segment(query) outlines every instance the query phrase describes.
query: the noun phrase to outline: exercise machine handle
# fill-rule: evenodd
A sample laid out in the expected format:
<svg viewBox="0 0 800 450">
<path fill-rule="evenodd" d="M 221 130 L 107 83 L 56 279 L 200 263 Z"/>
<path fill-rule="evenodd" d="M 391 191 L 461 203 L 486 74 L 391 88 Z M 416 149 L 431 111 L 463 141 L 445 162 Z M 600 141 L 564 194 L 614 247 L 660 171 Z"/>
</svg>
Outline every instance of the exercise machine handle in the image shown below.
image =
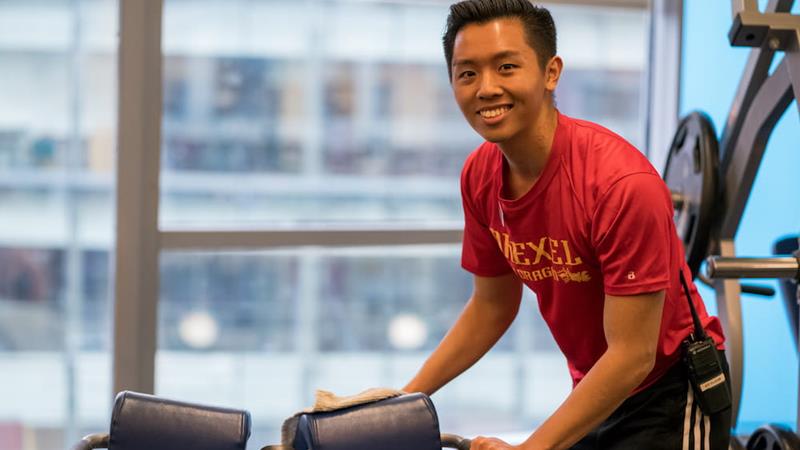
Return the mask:
<svg viewBox="0 0 800 450">
<path fill-rule="evenodd" d="M 706 270 L 708 278 L 777 278 L 800 279 L 800 260 L 795 257 L 765 258 L 751 258 L 729 257 L 712 256 L 707 259 L 707 266 Z"/>
<path fill-rule="evenodd" d="M 469 450 L 471 445 L 471 440 L 457 435 L 451 434 L 441 434 L 441 441 L 444 448 L 454 448 L 460 450 Z"/>
<path fill-rule="evenodd" d="M 108 448 L 109 440 L 109 434 L 105 433 L 100 434 L 91 434 L 84 437 L 77 443 L 73 446 L 71 450 L 88 450 L 102 448 Z"/>
<path fill-rule="evenodd" d="M 471 445 L 471 440 L 452 434 L 442 434 L 440 439 L 444 448 L 453 448 L 459 450 L 469 450 Z M 294 450 L 290 447 L 281 445 L 269 445 L 261 448 L 261 450 Z M 72 450 L 82 450 L 77 448 L 76 448 Z"/>
</svg>

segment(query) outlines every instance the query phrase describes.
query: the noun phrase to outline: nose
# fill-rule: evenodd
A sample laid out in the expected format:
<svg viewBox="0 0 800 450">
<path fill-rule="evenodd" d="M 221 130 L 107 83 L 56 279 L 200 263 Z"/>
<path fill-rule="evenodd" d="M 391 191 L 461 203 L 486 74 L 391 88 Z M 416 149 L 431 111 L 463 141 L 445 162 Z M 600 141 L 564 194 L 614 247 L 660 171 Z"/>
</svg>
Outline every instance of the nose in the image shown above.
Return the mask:
<svg viewBox="0 0 800 450">
<path fill-rule="evenodd" d="M 482 74 L 480 78 L 479 88 L 476 94 L 480 99 L 487 99 L 496 97 L 502 95 L 502 89 L 493 73 L 487 71 L 487 73 Z"/>
</svg>

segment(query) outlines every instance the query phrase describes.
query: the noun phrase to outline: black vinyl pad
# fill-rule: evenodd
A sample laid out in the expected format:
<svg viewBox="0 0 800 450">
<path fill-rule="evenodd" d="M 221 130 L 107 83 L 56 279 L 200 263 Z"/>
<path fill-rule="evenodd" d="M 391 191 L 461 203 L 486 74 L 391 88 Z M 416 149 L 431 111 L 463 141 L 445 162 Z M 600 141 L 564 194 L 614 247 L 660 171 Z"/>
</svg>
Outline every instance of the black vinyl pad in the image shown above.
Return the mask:
<svg viewBox="0 0 800 450">
<path fill-rule="evenodd" d="M 437 415 L 434 406 L 428 397 L 423 394 L 409 394 L 402 396 L 332 412 L 307 414 L 300 417 L 295 441 L 293 445 L 295 450 L 441 450 L 442 446 Z"/>
<path fill-rule="evenodd" d="M 117 395 L 112 416 L 108 450 L 174 450 L 178 449 L 195 450 L 244 450 L 250 434 L 251 420 L 248 411 L 206 406 L 179 402 L 124 390 Z"/>
</svg>

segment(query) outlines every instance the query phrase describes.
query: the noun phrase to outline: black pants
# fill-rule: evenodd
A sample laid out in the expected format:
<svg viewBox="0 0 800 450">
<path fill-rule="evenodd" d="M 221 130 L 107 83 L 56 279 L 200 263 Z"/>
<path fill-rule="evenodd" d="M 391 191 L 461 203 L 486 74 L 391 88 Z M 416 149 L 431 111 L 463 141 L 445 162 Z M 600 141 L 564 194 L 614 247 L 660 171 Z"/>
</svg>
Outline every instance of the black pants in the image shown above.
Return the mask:
<svg viewBox="0 0 800 450">
<path fill-rule="evenodd" d="M 604 422 L 570 449 L 580 450 L 727 450 L 729 445 L 731 422 L 731 408 L 711 416 L 704 416 L 696 403 L 683 363 L 679 362 L 653 385 L 629 398 Z M 729 378 L 727 365 L 723 356 L 724 369 Z"/>
</svg>

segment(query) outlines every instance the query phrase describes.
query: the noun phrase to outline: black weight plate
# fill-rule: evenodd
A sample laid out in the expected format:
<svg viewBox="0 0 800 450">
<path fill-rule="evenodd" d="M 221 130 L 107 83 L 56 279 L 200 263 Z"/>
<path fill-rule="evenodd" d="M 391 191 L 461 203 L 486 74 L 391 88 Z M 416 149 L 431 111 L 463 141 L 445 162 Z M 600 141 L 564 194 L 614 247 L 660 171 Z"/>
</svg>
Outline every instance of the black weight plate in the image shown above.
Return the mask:
<svg viewBox="0 0 800 450">
<path fill-rule="evenodd" d="M 712 120 L 704 113 L 695 110 L 681 120 L 672 142 L 663 174 L 666 183 L 673 195 L 674 217 L 677 233 L 683 242 L 687 261 L 693 276 L 696 277 L 703 261 L 707 255 L 718 189 L 718 174 L 719 158 L 718 143 Z"/>
<path fill-rule="evenodd" d="M 746 450 L 745 444 L 736 436 L 731 436 L 731 438 L 728 450 Z"/>
<path fill-rule="evenodd" d="M 746 450 L 800 450 L 800 439 L 795 433 L 788 429 L 778 425 L 771 424 L 760 427 L 752 434 L 748 440 Z"/>
</svg>

